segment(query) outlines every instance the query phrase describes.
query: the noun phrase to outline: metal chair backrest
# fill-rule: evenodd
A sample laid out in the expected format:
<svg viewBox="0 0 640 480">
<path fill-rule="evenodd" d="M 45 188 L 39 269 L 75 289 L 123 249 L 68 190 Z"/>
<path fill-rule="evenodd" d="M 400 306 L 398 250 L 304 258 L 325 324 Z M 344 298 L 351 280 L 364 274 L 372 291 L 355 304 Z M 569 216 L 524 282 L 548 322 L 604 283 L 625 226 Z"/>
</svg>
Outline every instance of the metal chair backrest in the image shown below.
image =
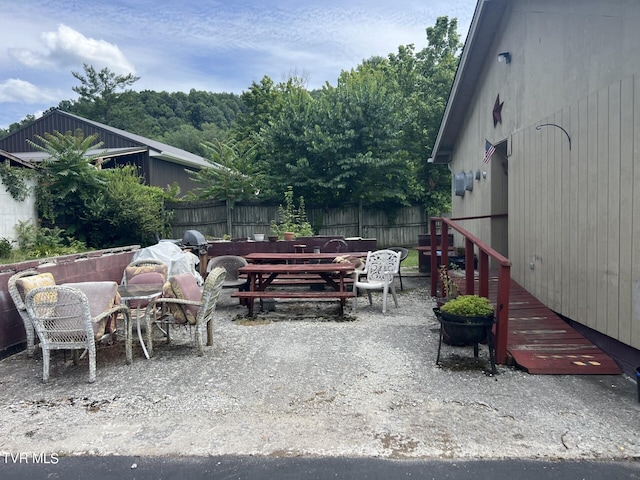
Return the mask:
<svg viewBox="0 0 640 480">
<path fill-rule="evenodd" d="M 232 283 L 239 279 L 239 268 L 247 265 L 248 263 L 244 257 L 232 255 L 224 255 L 211 258 L 207 266 L 207 271 L 210 272 L 217 267 L 221 267 L 225 269 L 227 273 L 225 283 Z"/>
<path fill-rule="evenodd" d="M 342 239 L 332 239 L 323 244 L 320 252 L 338 253 L 345 252 L 349 252 L 349 247 L 346 241 Z"/>
</svg>

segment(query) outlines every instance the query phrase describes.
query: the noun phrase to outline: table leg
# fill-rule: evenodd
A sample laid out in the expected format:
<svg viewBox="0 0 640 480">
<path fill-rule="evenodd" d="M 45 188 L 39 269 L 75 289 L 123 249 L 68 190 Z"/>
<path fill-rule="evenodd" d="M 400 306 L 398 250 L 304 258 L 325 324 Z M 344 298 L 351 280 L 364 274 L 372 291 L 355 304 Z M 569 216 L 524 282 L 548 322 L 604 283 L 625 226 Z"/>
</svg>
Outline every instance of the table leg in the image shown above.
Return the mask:
<svg viewBox="0 0 640 480">
<path fill-rule="evenodd" d="M 257 279 L 255 273 L 251 273 L 249 277 L 249 291 L 255 291 L 256 283 Z M 251 317 L 253 316 L 254 308 L 254 303 L 255 299 L 252 297 L 247 299 L 248 303 L 248 316 Z"/>
<path fill-rule="evenodd" d="M 142 335 L 140 323 L 140 314 L 139 309 L 136 309 L 136 315 L 137 331 L 139 340 L 144 353 L 146 358 L 149 359 L 150 357 L 148 352 Z M 147 336 L 149 340 L 151 336 L 151 332 L 150 329 L 147 329 Z"/>
<path fill-rule="evenodd" d="M 132 328 L 130 311 L 123 312 L 123 316 L 125 323 L 125 345 L 126 363 L 131 365 L 132 361 Z"/>
</svg>

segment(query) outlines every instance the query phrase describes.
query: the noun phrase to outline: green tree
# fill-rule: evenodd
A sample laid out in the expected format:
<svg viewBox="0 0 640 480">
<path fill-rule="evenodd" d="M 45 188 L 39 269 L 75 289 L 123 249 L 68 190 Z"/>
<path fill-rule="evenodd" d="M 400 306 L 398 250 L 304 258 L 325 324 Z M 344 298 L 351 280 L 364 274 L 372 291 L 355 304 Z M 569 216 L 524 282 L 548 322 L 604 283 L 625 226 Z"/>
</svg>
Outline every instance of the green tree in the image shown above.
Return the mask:
<svg viewBox="0 0 640 480">
<path fill-rule="evenodd" d="M 68 131 L 65 135 L 56 131 L 35 136 L 35 141 L 26 140 L 32 147 L 49 155 L 38 167 L 38 183 L 36 189 L 36 202 L 42 219 L 52 225 L 56 224 L 61 215 L 75 223 L 88 219 L 90 208 L 104 194 L 105 184 L 96 171 L 105 152 L 90 154 L 89 150 L 101 148 L 102 144 L 96 134 L 85 137 L 81 129 L 74 133 Z M 71 234 L 77 233 L 71 230 Z"/>
<path fill-rule="evenodd" d="M 231 207 L 237 201 L 255 198 L 259 191 L 262 180 L 262 175 L 255 161 L 256 146 L 248 141 L 238 141 L 231 140 L 224 142 L 219 140 L 204 143 L 203 147 L 209 152 L 208 158 L 214 165 L 210 168 L 204 169 L 193 173 L 192 179 L 202 186 L 195 189 L 194 194 L 199 198 L 209 198 L 230 201 Z"/>
<path fill-rule="evenodd" d="M 110 112 L 118 98 L 118 91 L 122 90 L 136 82 L 140 78 L 130 73 L 126 75 L 117 75 L 106 67 L 98 71 L 92 66 L 87 64 L 83 64 L 84 74 L 73 71 L 72 75 L 81 82 L 79 86 L 72 87 L 72 90 L 79 95 L 78 104 L 78 108 L 88 114 L 88 118 L 104 123 L 109 124 L 110 116 Z"/>
<path fill-rule="evenodd" d="M 396 54 L 389 54 L 388 76 L 394 78 L 402 93 L 403 103 L 402 109 L 407 121 L 402 137 L 402 142 L 411 157 L 413 171 L 411 188 L 426 206 L 431 214 L 450 210 L 450 173 L 446 166 L 427 163 L 442 118 L 458 64 L 461 44 L 457 30 L 457 20 L 444 16 L 438 18 L 435 25 L 426 29 L 428 46 L 416 53 L 413 45 L 401 46 Z"/>
<path fill-rule="evenodd" d="M 361 200 L 370 204 L 402 205 L 408 202 L 411 193 L 405 188 L 410 171 L 397 134 L 402 131 L 403 118 L 398 111 L 398 89 L 385 78 L 384 72 L 373 65 L 367 65 L 356 71 L 342 73 L 335 88 L 327 84 L 313 95 L 293 79 L 279 86 L 278 108 L 268 111 L 269 117 L 261 120 L 259 133 L 255 137 L 259 144 L 263 168 L 273 193 L 283 191 L 291 184 L 296 193 L 315 205 L 338 205 L 348 201 Z"/>
</svg>

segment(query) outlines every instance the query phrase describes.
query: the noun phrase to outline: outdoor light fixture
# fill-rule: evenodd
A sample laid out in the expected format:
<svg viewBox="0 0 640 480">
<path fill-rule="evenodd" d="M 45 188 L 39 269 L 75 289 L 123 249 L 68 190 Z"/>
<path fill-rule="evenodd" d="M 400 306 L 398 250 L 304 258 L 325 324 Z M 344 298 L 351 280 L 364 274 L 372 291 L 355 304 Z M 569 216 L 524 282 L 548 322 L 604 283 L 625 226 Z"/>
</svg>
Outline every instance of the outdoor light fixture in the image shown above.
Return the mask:
<svg viewBox="0 0 640 480">
<path fill-rule="evenodd" d="M 511 56 L 510 52 L 503 52 L 498 54 L 498 62 L 500 63 L 505 62 L 503 63 L 509 64 L 511 60 Z"/>
</svg>

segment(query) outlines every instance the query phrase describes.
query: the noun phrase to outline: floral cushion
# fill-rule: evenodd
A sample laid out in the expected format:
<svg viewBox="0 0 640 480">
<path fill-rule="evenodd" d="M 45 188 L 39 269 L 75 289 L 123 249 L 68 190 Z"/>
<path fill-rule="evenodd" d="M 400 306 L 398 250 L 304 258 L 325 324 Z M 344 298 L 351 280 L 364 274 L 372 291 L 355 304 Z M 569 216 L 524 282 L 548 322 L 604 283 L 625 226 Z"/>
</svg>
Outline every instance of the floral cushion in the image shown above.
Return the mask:
<svg viewBox="0 0 640 480">
<path fill-rule="evenodd" d="M 163 287 L 163 297 L 172 298 L 200 302 L 202 298 L 202 292 L 195 277 L 189 273 L 184 273 L 170 277 Z M 195 324 L 197 316 L 198 306 L 192 305 L 169 304 L 171 312 L 178 323 L 184 323 Z"/>
<path fill-rule="evenodd" d="M 23 302 L 28 292 L 35 288 L 48 286 L 52 286 L 56 285 L 56 283 L 52 273 L 47 272 L 39 274 L 22 277 L 16 280 L 16 286 L 21 297 Z"/>
<path fill-rule="evenodd" d="M 133 278 L 140 275 L 150 273 L 159 273 L 162 277 L 162 281 L 153 283 L 164 283 L 168 273 L 168 269 L 167 265 L 163 264 L 164 265 L 155 265 L 133 266 L 129 266 L 125 268 L 125 276 L 127 283 L 130 283 Z M 143 283 L 152 283 L 150 282 L 140 282 Z"/>
</svg>

